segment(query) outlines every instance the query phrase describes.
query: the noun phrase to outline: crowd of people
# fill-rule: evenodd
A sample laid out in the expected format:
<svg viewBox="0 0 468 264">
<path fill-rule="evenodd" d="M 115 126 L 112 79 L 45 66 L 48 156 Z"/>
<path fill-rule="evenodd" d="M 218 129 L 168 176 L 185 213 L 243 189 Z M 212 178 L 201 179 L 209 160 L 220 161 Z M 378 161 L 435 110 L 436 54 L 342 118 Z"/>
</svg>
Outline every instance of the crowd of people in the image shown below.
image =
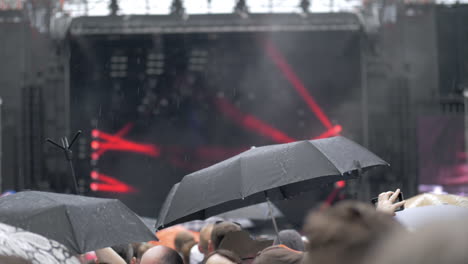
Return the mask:
<svg viewBox="0 0 468 264">
<path fill-rule="evenodd" d="M 277 233 L 274 239 L 261 248 L 256 248 L 262 240 L 249 235 L 252 241 L 240 240 L 236 243 L 224 243 L 235 234 L 249 234 L 240 224 L 228 221 L 220 221 L 206 224 L 195 237 L 192 232 L 180 231 L 173 240 L 173 247 L 148 243 L 138 243 L 95 250 L 95 259 L 88 261 L 82 259 L 83 263 L 136 264 L 251 264 L 351 264 L 400 263 L 417 264 L 446 263 L 451 264 L 466 263 L 468 259 L 468 229 L 461 220 L 429 225 L 417 230 L 408 230 L 394 218 L 396 209 L 403 205 L 406 201 L 396 202 L 399 189 L 395 192 L 387 192 L 380 194 L 376 208 L 370 204 L 354 201 L 342 201 L 328 207 L 322 207 L 318 210 L 310 212 L 306 218 L 302 230 L 283 230 Z"/>
<path fill-rule="evenodd" d="M 380 194 L 376 206 L 358 201 L 341 201 L 331 206 L 323 206 L 309 213 L 301 230 L 286 229 L 274 234 L 273 241 L 261 236 L 253 236 L 238 223 L 230 221 L 207 222 L 199 232 L 180 230 L 172 239 L 172 245 L 163 245 L 157 242 L 137 243 L 116 246 L 95 250 L 89 260 L 89 254 L 78 256 L 82 264 L 98 263 L 103 264 L 305 264 L 390 264 L 394 263 L 423 264 L 441 263 L 454 264 L 468 263 L 468 230 L 465 226 L 465 219 L 448 219 L 444 222 L 436 222 L 422 226 L 417 229 L 409 229 L 403 225 L 394 217 L 397 209 L 404 205 L 406 201 L 397 201 L 399 190 Z M 16 257 L 0 256 L 0 263 L 33 263 Z"/>
</svg>

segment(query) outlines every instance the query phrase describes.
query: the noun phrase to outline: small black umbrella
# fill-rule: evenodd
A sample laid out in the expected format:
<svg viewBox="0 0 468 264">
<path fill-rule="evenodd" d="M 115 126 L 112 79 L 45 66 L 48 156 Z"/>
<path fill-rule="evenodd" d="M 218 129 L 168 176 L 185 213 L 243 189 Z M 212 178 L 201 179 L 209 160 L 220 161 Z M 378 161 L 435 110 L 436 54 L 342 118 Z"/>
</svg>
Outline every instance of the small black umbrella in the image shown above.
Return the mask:
<svg viewBox="0 0 468 264">
<path fill-rule="evenodd" d="M 363 147 L 343 137 L 335 137 L 325 139 L 297 142 L 254 148 L 212 166 L 186 176 L 171 189 L 161 209 L 156 226 L 158 228 L 197 219 L 202 219 L 235 209 L 262 202 L 272 199 L 285 199 L 335 181 L 355 178 L 362 169 L 389 164 L 384 161 Z"/>
<path fill-rule="evenodd" d="M 62 243 L 74 254 L 81 254 L 86 252 L 119 244 L 156 240 L 155 235 L 145 225 L 135 213 L 118 200 L 98 198 L 34 191 L 25 191 L 0 198 L 0 221 L 44 236 Z"/>
</svg>

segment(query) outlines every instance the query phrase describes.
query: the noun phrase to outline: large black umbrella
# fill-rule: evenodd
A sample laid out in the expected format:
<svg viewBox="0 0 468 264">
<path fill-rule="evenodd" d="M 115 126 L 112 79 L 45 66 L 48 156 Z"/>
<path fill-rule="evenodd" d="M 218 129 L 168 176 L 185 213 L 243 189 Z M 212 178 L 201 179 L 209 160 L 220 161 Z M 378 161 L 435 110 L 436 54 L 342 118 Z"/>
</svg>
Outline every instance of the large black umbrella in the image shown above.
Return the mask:
<svg viewBox="0 0 468 264">
<path fill-rule="evenodd" d="M 335 181 L 355 178 L 362 169 L 388 164 L 384 161 L 363 147 L 343 137 L 334 137 L 325 139 L 297 142 L 254 148 L 212 166 L 186 176 L 171 189 L 161 209 L 156 226 L 158 228 L 197 219 L 202 219 L 241 207 L 276 199 L 285 199 Z"/>
<path fill-rule="evenodd" d="M 156 240 L 155 235 L 145 225 L 135 213 L 118 200 L 98 198 L 34 191 L 25 191 L 0 198 L 0 221 L 44 236 L 62 243 L 74 254 L 81 254 L 86 252 L 119 244 Z"/>
</svg>

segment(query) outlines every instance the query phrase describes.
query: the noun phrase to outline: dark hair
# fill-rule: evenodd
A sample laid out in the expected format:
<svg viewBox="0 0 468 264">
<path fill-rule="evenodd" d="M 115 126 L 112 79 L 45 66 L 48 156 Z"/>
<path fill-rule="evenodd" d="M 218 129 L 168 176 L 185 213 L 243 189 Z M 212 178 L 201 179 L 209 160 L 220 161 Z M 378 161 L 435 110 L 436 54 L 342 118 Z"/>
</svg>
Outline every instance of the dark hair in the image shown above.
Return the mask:
<svg viewBox="0 0 468 264">
<path fill-rule="evenodd" d="M 139 247 L 144 243 L 136 242 L 135 243 L 131 243 L 131 244 L 133 251 L 133 257 L 137 258 L 139 257 L 138 254 Z"/>
<path fill-rule="evenodd" d="M 112 248 L 118 255 L 124 259 L 126 263 L 130 263 L 134 255 L 134 253 L 133 246 L 130 244 L 124 244 L 120 245 L 112 246 Z"/>
<path fill-rule="evenodd" d="M 217 250 L 219 247 L 222 241 L 225 237 L 227 235 L 230 233 L 237 231 L 241 231 L 242 229 L 240 225 L 232 222 L 224 221 L 222 222 L 216 223 L 213 228 L 211 235 L 211 241 L 215 250 Z"/>
<path fill-rule="evenodd" d="M 184 264 L 182 257 L 174 250 L 169 248 L 168 247 L 164 255 L 161 257 L 160 262 L 162 264 Z"/>
</svg>

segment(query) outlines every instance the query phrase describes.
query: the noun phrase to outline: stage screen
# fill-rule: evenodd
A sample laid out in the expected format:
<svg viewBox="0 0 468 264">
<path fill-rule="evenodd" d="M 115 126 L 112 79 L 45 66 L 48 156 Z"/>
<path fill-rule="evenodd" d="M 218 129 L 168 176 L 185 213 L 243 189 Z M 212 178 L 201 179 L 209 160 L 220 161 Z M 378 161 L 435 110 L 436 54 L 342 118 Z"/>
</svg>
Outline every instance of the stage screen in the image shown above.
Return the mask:
<svg viewBox="0 0 468 264">
<path fill-rule="evenodd" d="M 293 31 L 289 32 L 264 32 L 198 33 L 172 34 L 70 36 L 70 49 L 71 125 L 74 130 L 84 130 L 83 147 L 78 155 L 77 167 L 78 175 L 86 184 L 90 195 L 119 198 L 139 214 L 155 217 L 169 189 L 185 175 L 232 156 L 251 147 L 331 136 L 340 134 L 360 142 L 362 133 L 361 102 L 361 33 L 354 31 Z"/>
<path fill-rule="evenodd" d="M 421 192 L 444 192 L 462 195 L 468 194 L 468 169 L 466 160 L 464 118 L 463 114 L 437 115 L 420 117 L 418 121 L 418 133 L 419 161 L 420 175 L 419 179 Z"/>
</svg>

